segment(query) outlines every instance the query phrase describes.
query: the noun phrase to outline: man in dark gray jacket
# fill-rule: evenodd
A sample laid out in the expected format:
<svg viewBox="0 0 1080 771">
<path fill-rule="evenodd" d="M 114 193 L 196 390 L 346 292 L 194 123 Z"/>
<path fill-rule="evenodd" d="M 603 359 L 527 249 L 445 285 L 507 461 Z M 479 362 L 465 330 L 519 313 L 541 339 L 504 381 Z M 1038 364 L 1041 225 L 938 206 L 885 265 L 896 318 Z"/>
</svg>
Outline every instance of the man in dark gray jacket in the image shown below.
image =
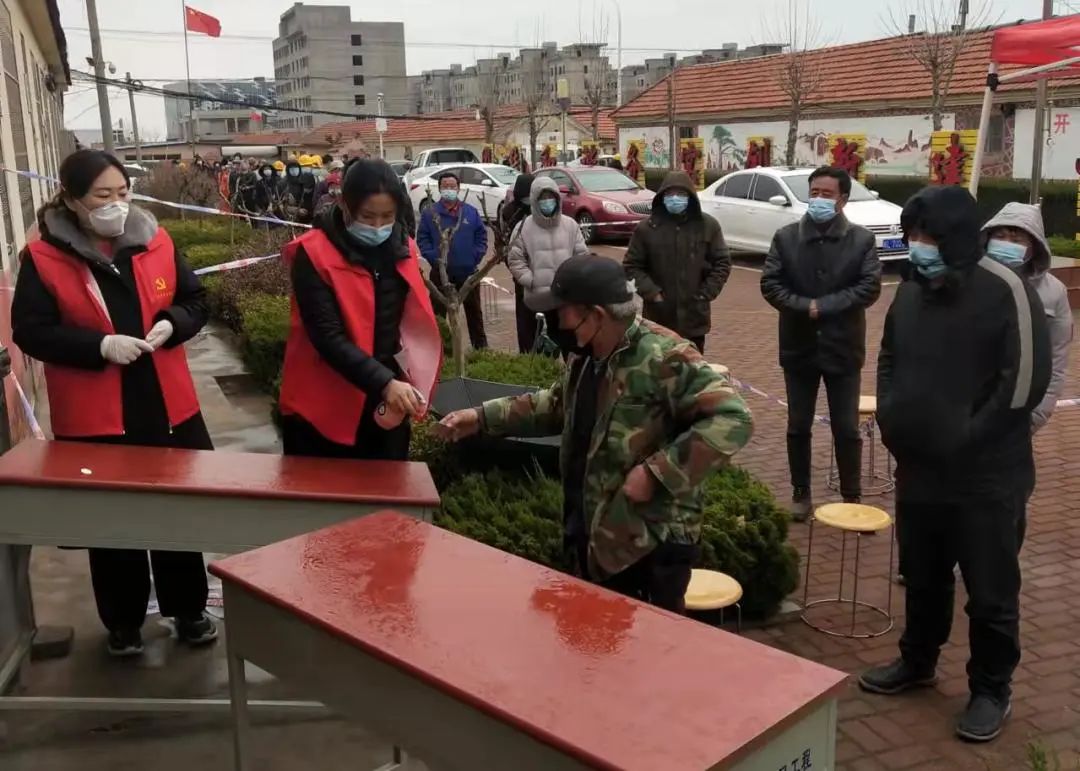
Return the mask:
<svg viewBox="0 0 1080 771">
<path fill-rule="evenodd" d="M 825 167 L 815 170 L 809 177 L 810 205 L 806 216 L 776 232 L 761 275 L 762 296 L 779 311 L 779 362 L 784 371 L 788 405 L 787 445 L 793 494 L 792 514 L 795 521 L 805 521 L 813 508 L 810 477 L 812 429 L 820 381 L 825 381 L 841 491 L 844 501 L 858 502 L 861 497 L 861 440 L 857 424 L 861 369 L 865 361 L 865 310 L 880 296 L 881 270 L 874 234 L 849 222 L 842 212 L 852 187 L 849 175 L 841 169 Z"/>
</svg>

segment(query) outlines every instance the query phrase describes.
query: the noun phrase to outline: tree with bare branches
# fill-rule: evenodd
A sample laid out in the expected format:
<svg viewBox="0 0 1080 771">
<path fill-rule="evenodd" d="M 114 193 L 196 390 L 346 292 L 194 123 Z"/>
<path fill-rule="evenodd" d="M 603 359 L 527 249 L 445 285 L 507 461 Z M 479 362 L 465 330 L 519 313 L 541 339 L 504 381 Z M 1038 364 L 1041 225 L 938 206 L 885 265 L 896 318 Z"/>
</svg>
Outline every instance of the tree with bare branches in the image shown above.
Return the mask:
<svg viewBox="0 0 1080 771">
<path fill-rule="evenodd" d="M 496 115 L 499 102 L 498 95 L 498 73 L 494 71 L 478 73 L 478 102 L 476 107 L 484 123 L 485 133 L 485 144 L 493 144 L 494 140 Z"/>
<path fill-rule="evenodd" d="M 591 125 L 591 136 L 594 141 L 600 141 L 599 122 L 601 108 L 614 104 L 616 85 L 610 76 L 611 72 L 608 61 L 605 57 L 593 61 L 593 73 L 586 74 L 584 80 L 584 91 L 585 103 L 590 107 Z M 590 32 L 585 34 L 579 19 L 579 36 L 583 44 L 606 47 L 609 28 L 608 19 L 605 13 L 596 13 L 594 8 L 594 15 Z M 586 73 L 590 72 L 586 66 Z"/>
<path fill-rule="evenodd" d="M 550 96 L 542 62 L 535 64 L 527 64 L 523 62 L 522 71 L 522 92 L 526 113 L 526 119 L 529 138 L 529 146 L 528 151 L 530 169 L 537 169 L 536 149 L 540 134 L 547 122 L 549 116 Z"/>
<path fill-rule="evenodd" d="M 782 42 L 788 50 L 777 58 L 775 73 L 778 85 L 788 101 L 788 132 L 785 155 L 785 165 L 794 166 L 795 162 L 799 125 L 804 109 L 818 94 L 822 85 L 822 58 L 812 51 L 821 45 L 821 24 L 810 19 L 808 10 L 801 9 L 798 0 L 790 0 L 787 16 L 781 20 L 768 32 L 771 42 Z"/>
<path fill-rule="evenodd" d="M 957 61 L 971 42 L 973 34 L 981 28 L 993 23 L 991 5 L 987 3 L 973 10 L 967 0 L 958 3 L 953 0 L 908 0 L 909 5 L 890 10 L 885 18 L 885 26 L 891 34 L 901 36 L 907 52 L 929 75 L 931 87 L 931 113 L 934 131 L 943 129 L 943 116 L 955 73 Z M 920 25 L 923 31 L 914 32 Z"/>
</svg>

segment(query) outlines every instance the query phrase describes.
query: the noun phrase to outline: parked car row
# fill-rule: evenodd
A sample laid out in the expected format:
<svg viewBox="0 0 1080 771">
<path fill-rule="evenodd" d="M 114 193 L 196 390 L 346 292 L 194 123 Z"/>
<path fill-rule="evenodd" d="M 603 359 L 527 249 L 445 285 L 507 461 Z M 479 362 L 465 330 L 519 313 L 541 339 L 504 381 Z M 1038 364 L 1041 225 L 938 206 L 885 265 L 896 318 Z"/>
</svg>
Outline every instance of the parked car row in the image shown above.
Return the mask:
<svg viewBox="0 0 1080 771">
<path fill-rule="evenodd" d="M 717 218 L 729 247 L 737 251 L 764 255 L 778 229 L 805 216 L 808 205 L 810 168 L 766 167 L 732 172 L 699 193 L 703 211 Z M 554 179 L 562 195 L 562 212 L 579 223 L 588 244 L 600 239 L 628 240 L 639 222 L 651 216 L 654 194 L 620 171 L 602 166 L 570 166 L 539 169 L 535 176 Z M 461 180 L 462 197 L 489 219 L 498 217 L 519 173 L 504 165 L 475 163 L 449 163 L 410 170 L 405 177 L 411 199 L 418 214 L 438 198 L 438 176 L 451 171 Z M 883 261 L 907 259 L 907 251 L 900 229 L 901 207 L 884 200 L 855 180 L 844 212 L 849 220 L 870 230 L 876 237 L 879 256 Z"/>
</svg>

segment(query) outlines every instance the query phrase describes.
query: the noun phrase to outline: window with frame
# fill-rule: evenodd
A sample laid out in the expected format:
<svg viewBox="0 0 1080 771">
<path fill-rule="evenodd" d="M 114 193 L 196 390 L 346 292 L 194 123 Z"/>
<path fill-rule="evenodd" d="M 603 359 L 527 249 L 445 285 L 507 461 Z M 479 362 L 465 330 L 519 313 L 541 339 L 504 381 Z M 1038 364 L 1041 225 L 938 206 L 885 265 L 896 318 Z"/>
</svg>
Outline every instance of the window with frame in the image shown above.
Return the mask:
<svg viewBox="0 0 1080 771">
<path fill-rule="evenodd" d="M 722 197 L 740 199 L 747 199 L 749 195 L 754 174 L 738 174 L 729 178 L 723 188 Z M 722 194 L 718 191 L 718 195 Z"/>
<path fill-rule="evenodd" d="M 696 137 L 696 129 L 693 127 L 681 126 L 683 127 L 679 127 L 679 139 L 691 139 Z"/>
<path fill-rule="evenodd" d="M 999 112 L 991 115 L 987 130 L 987 137 L 985 150 L 989 153 L 999 153 L 1004 151 L 1005 147 L 1005 116 Z"/>
<path fill-rule="evenodd" d="M 351 46 L 362 46 L 362 34 L 351 34 Z"/>
<path fill-rule="evenodd" d="M 357 106 L 362 106 L 366 105 L 366 96 L 362 94 L 358 94 L 354 96 L 354 104 Z"/>
<path fill-rule="evenodd" d="M 352 62 L 353 66 L 363 66 L 364 62 L 363 59 L 363 55 L 354 55 L 352 58 Z"/>
<path fill-rule="evenodd" d="M 363 75 L 357 75 L 353 77 L 353 81 L 355 86 L 363 86 L 365 81 Z"/>
<path fill-rule="evenodd" d="M 788 198 L 777 180 L 766 174 L 755 174 L 756 180 L 753 191 L 753 200 L 761 202 L 768 202 L 772 197 L 780 195 Z"/>
</svg>

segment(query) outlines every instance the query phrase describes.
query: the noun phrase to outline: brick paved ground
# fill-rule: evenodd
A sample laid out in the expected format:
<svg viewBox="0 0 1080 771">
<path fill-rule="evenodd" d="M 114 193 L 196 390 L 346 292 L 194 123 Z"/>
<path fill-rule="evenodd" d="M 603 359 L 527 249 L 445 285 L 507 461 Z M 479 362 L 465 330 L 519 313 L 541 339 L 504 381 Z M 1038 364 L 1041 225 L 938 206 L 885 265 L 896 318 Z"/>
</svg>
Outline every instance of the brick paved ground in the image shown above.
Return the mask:
<svg viewBox="0 0 1080 771">
<path fill-rule="evenodd" d="M 1022 609 L 1023 658 L 1016 675 L 1013 716 L 1003 737 L 988 746 L 964 745 L 952 737 L 952 722 L 966 702 L 967 622 L 962 610 L 966 595 L 960 587 L 952 637 L 942 656 L 937 688 L 891 698 L 863 695 L 851 680 L 841 703 L 838 751 L 839 767 L 856 771 L 879 769 L 1026 769 L 1025 748 L 1034 739 L 1059 752 L 1063 769 L 1080 767 L 1080 595 L 1075 591 L 1074 566 L 1080 558 L 1080 528 L 1076 524 L 1080 491 L 1080 407 L 1057 411 L 1050 425 L 1037 437 L 1038 488 L 1029 508 L 1029 525 L 1022 555 L 1024 578 Z M 729 366 L 735 377 L 775 397 L 783 398 L 783 376 L 777 365 L 776 315 L 760 296 L 757 271 L 738 268 L 713 310 L 713 330 L 706 341 L 706 358 Z M 850 673 L 893 658 L 903 619 L 903 588 L 893 585 L 893 607 L 898 623 L 893 632 L 872 640 L 841 640 L 813 631 L 797 619 L 746 633 L 752 638 Z M 768 484 L 781 501 L 790 497 L 786 460 L 784 408 L 757 395 L 746 394 L 757 424 L 753 441 L 739 456 L 739 462 Z M 863 541 L 860 598 L 884 605 L 888 592 L 889 536 L 883 535 Z M 820 527 L 815 534 L 811 599 L 836 591 L 840 550 L 840 540 Z M 877 352 L 884 315 L 895 289 L 888 287 L 868 318 L 868 359 L 862 392 L 873 394 Z M 488 325 L 493 346 L 511 348 L 513 339 L 512 299 L 499 294 L 497 317 L 490 315 Z M 815 431 L 815 496 L 818 503 L 836 499 L 825 487 L 830 455 L 826 430 Z M 1065 397 L 1080 397 L 1080 352 L 1074 351 Z M 808 527 L 793 524 L 791 540 L 805 558 Z M 892 495 L 865 500 L 893 513 Z M 503 287 L 512 287 L 508 274 L 499 271 L 492 276 Z M 621 257 L 621 250 L 601 247 L 598 252 Z M 823 393 L 818 414 L 826 412 Z M 802 601 L 802 586 L 794 598 Z"/>
</svg>

